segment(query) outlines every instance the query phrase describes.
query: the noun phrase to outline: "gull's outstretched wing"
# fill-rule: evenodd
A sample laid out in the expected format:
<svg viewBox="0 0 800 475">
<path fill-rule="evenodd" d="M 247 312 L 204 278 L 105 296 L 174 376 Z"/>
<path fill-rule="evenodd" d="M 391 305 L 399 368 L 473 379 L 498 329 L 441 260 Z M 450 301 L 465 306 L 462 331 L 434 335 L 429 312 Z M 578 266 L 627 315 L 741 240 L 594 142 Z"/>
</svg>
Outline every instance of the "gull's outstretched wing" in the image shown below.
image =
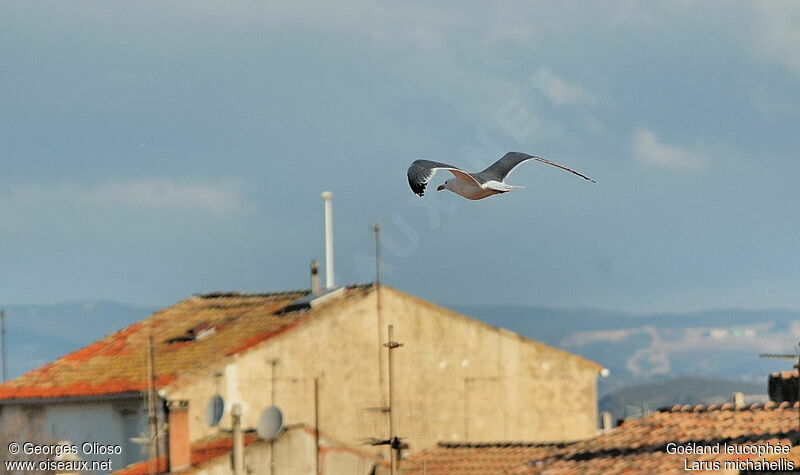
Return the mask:
<svg viewBox="0 0 800 475">
<path fill-rule="evenodd" d="M 483 182 L 494 180 L 502 183 L 515 167 L 524 162 L 532 160 L 551 165 L 572 173 L 594 183 L 594 180 L 574 170 L 546 159 L 519 152 L 508 152 L 500 159 L 486 169 L 476 174 L 475 175 Z"/>
<path fill-rule="evenodd" d="M 581 173 L 569 168 L 564 166 L 548 160 L 540 157 L 535 157 L 534 160 L 553 166 L 557 167 L 563 170 L 567 171 L 587 180 L 593 183 L 597 182 L 595 180 Z"/>
<path fill-rule="evenodd" d="M 438 162 L 426 160 L 416 160 L 411 165 L 408 170 L 407 174 L 409 185 L 413 192 L 421 197 L 423 196 L 427 184 L 438 170 L 446 170 L 451 172 L 459 180 L 469 180 L 479 184 L 476 178 L 454 166 Z"/>
</svg>

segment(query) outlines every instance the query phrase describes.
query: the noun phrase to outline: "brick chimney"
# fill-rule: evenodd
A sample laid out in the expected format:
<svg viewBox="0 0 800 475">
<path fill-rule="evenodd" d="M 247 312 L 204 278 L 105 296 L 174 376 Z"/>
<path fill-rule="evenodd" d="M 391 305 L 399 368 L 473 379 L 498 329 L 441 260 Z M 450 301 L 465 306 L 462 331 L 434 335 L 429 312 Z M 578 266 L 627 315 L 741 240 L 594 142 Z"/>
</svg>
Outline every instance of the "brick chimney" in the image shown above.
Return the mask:
<svg viewBox="0 0 800 475">
<path fill-rule="evenodd" d="M 189 406 L 188 401 L 182 400 L 168 401 L 169 416 L 168 417 L 168 454 L 169 468 L 170 472 L 178 471 L 186 469 L 191 466 L 191 450 L 189 438 L 189 416 L 188 412 Z"/>
</svg>

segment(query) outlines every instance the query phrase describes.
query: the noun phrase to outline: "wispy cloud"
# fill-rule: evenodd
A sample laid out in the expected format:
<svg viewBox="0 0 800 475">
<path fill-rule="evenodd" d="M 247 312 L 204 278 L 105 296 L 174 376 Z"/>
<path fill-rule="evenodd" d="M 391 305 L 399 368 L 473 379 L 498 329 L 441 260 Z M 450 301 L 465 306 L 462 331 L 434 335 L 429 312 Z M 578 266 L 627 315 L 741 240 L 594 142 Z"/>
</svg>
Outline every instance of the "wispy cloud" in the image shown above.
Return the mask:
<svg viewBox="0 0 800 475">
<path fill-rule="evenodd" d="M 91 200 L 95 203 L 116 203 L 124 205 L 158 208 L 189 209 L 217 214 L 225 214 L 235 212 L 242 209 L 244 205 L 243 201 L 237 192 L 225 186 L 205 183 L 180 183 L 163 180 L 146 180 L 104 184 L 92 192 Z"/>
<path fill-rule="evenodd" d="M 797 7 L 797 2 L 792 0 L 770 0 L 757 2 L 756 26 L 753 30 L 753 39 L 752 43 L 758 51 L 767 57 L 783 65 L 800 76 L 800 51 L 797 47 L 800 42 L 800 11 Z"/>
<path fill-rule="evenodd" d="M 658 138 L 653 131 L 647 128 L 641 127 L 635 131 L 633 138 L 633 154 L 636 159 L 643 163 L 654 166 L 676 169 L 697 169 L 703 166 L 705 159 L 702 153 L 677 146 L 665 143 Z"/>
<path fill-rule="evenodd" d="M 535 75 L 533 79 L 534 84 L 550 101 L 556 105 L 579 105 L 586 104 L 590 105 L 596 102 L 595 97 L 587 90 L 580 85 L 568 82 L 556 75 L 546 68 L 541 68 Z"/>
<path fill-rule="evenodd" d="M 17 212 L 30 209 L 39 209 L 53 203 L 62 206 L 67 205 L 98 208 L 119 207 L 203 212 L 218 215 L 223 215 L 240 211 L 246 207 L 244 200 L 232 186 L 207 183 L 178 182 L 161 179 L 114 181 L 90 185 L 67 183 L 57 185 L 27 184 L 13 186 L 0 196 L 0 213 Z"/>
</svg>

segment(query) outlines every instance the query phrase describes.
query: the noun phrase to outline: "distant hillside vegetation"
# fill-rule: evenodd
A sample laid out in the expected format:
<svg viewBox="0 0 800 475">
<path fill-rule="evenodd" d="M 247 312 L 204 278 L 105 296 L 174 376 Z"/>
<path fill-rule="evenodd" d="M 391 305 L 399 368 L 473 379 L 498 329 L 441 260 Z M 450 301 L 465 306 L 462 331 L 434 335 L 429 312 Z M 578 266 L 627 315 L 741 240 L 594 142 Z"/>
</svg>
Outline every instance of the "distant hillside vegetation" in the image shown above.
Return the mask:
<svg viewBox="0 0 800 475">
<path fill-rule="evenodd" d="M 103 301 L 83 301 L 48 305 L 20 305 L 2 306 L 6 311 L 9 377 L 12 378 L 49 362 L 65 354 L 83 347 L 134 322 L 148 317 L 155 309 L 150 307 L 130 305 Z"/>
<path fill-rule="evenodd" d="M 724 309 L 684 313 L 666 313 L 638 315 L 597 309 L 558 309 L 524 306 L 453 306 L 455 310 L 528 337 L 575 353 L 597 362 L 611 370 L 611 376 L 597 381 L 601 395 L 629 385 L 684 376 L 696 376 L 730 381 L 741 380 L 756 383 L 764 394 L 769 372 L 792 370 L 792 361 L 759 359 L 759 353 L 795 353 L 800 336 L 800 312 L 788 310 L 758 310 Z M 723 396 L 733 391 L 726 386 Z"/>
<path fill-rule="evenodd" d="M 509 329 L 522 335 L 586 357 L 611 370 L 611 376 L 597 380 L 600 397 L 630 385 L 662 381 L 668 378 L 691 376 L 724 380 L 740 389 L 728 385 L 716 388 L 714 394 L 692 389 L 690 382 L 681 394 L 669 393 L 679 399 L 665 400 L 663 404 L 688 403 L 714 396 L 728 398 L 733 391 L 764 393 L 769 372 L 792 369 L 792 361 L 758 359 L 758 353 L 794 353 L 800 337 L 800 312 L 785 310 L 757 311 L 732 309 L 687 313 L 638 315 L 595 309 L 558 309 L 524 306 L 488 306 L 451 306 L 455 310 L 494 325 Z M 13 377 L 82 347 L 151 314 L 155 308 L 108 302 L 89 301 L 49 305 L 26 305 L 4 306 L 7 312 L 9 375 Z M 731 379 L 747 381 L 755 385 L 730 383 Z M 688 381 L 708 381 L 704 379 L 680 379 Z M 651 402 L 653 408 L 661 403 Z"/>
<path fill-rule="evenodd" d="M 683 405 L 712 404 L 719 404 L 731 400 L 734 392 L 741 392 L 750 398 L 745 397 L 745 402 L 763 402 L 767 400 L 766 392 L 767 388 L 766 381 L 762 384 L 745 382 L 695 377 L 681 377 L 662 381 L 631 385 L 611 392 L 602 397 L 599 401 L 600 411 L 611 411 L 614 420 L 629 417 L 638 417 L 641 413 L 643 406 L 646 411 L 651 411 L 663 407 L 679 404 Z"/>
</svg>

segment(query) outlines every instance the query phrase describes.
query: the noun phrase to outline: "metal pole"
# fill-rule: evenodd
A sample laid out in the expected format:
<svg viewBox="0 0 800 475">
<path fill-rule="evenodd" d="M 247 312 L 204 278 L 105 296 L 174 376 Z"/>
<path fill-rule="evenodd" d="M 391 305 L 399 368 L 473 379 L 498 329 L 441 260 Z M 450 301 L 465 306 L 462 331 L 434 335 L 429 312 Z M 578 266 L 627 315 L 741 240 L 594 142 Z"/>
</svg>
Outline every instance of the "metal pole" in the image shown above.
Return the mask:
<svg viewBox="0 0 800 475">
<path fill-rule="evenodd" d="M 153 474 L 159 471 L 158 462 L 159 455 L 158 438 L 158 417 L 156 413 L 157 408 L 155 395 L 154 341 L 151 328 L 151 332 L 148 336 L 147 361 L 148 367 L 148 389 L 147 393 L 148 415 L 149 430 L 150 434 L 149 449 L 149 454 L 150 460 L 148 468 L 149 473 Z"/>
<path fill-rule="evenodd" d="M 334 287 L 334 259 L 333 236 L 333 219 L 332 200 L 333 194 L 329 191 L 324 191 L 321 195 L 324 201 L 325 233 L 326 259 L 326 287 L 330 288 Z"/>
<path fill-rule="evenodd" d="M 375 248 L 376 270 L 376 301 L 377 323 L 378 359 L 378 378 L 382 404 L 386 405 L 386 392 L 383 374 L 383 367 L 382 336 L 381 332 L 383 324 L 382 314 L 381 283 L 381 255 L 380 236 L 381 226 L 377 223 L 371 227 L 375 235 Z"/>
<path fill-rule="evenodd" d="M 376 283 L 380 287 L 381 279 L 381 252 L 380 239 L 381 227 L 379 223 L 376 223 L 372 228 L 375 234 L 375 243 L 376 265 Z"/>
<path fill-rule="evenodd" d="M 232 418 L 233 446 L 233 467 L 234 475 L 244 475 L 244 439 L 241 424 L 241 405 L 237 403 L 232 406 L 231 414 Z"/>
<path fill-rule="evenodd" d="M 391 475 L 395 475 L 396 471 L 396 465 L 394 445 L 394 418 L 393 395 L 393 349 L 392 345 L 393 341 L 393 325 L 388 325 L 388 338 L 389 344 L 388 349 L 389 383 L 388 389 L 389 421 L 390 456 Z"/>
<path fill-rule="evenodd" d="M 391 474 L 393 475 L 397 473 L 399 445 L 399 440 L 396 439 L 395 432 L 395 419 L 393 385 L 394 373 L 393 354 L 393 350 L 403 345 L 393 340 L 393 325 L 388 325 L 388 341 L 385 345 L 388 349 L 388 364 L 389 376 L 388 380 L 389 422 L 390 460 Z"/>
<path fill-rule="evenodd" d="M 319 419 L 319 400 L 318 379 L 320 378 L 314 377 L 314 417 L 315 439 L 315 471 L 316 475 L 321 475 L 320 456 L 320 442 Z"/>
<path fill-rule="evenodd" d="M 7 380 L 7 342 L 6 338 L 5 315 L 5 310 L 0 308 L 0 333 L 2 336 L 2 380 L 5 381 Z"/>
<path fill-rule="evenodd" d="M 269 360 L 271 366 L 271 370 L 270 399 L 270 403 L 272 406 L 276 406 L 275 401 L 275 397 L 276 367 L 280 360 L 277 358 Z M 274 474 L 274 440 L 269 440 L 269 450 L 270 458 L 269 471 L 270 475 Z"/>
</svg>

